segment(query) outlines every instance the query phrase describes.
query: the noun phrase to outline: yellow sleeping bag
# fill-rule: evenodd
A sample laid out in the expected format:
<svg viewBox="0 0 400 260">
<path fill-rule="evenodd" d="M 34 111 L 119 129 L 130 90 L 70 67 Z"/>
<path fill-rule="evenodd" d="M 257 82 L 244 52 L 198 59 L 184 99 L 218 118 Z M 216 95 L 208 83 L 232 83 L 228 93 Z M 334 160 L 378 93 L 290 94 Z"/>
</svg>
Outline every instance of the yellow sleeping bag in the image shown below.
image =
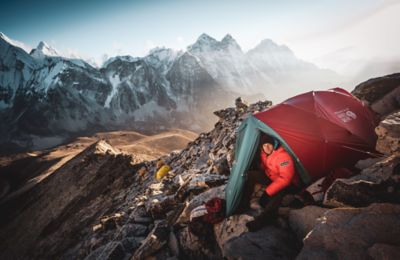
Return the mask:
<svg viewBox="0 0 400 260">
<path fill-rule="evenodd" d="M 170 168 L 168 165 L 164 165 L 157 171 L 156 175 L 156 179 L 159 181 L 169 172 Z"/>
</svg>

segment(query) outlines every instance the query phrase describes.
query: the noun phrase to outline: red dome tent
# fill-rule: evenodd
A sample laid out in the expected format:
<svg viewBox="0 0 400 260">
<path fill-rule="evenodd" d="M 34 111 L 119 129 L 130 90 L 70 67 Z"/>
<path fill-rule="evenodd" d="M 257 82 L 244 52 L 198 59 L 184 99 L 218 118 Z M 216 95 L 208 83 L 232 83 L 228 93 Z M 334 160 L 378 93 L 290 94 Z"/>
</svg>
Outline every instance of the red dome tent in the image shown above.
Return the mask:
<svg viewBox="0 0 400 260">
<path fill-rule="evenodd" d="M 300 176 L 303 184 L 308 184 L 324 176 L 334 168 L 351 166 L 360 159 L 368 157 L 375 151 L 376 136 L 374 130 L 376 123 L 372 112 L 357 99 L 348 92 L 339 88 L 325 91 L 314 91 L 298 95 L 272 107 L 265 111 L 254 114 L 245 120 L 239 128 L 235 150 L 235 161 L 226 191 L 227 205 L 227 214 L 231 215 L 240 202 L 241 194 L 247 171 L 259 146 L 261 133 L 265 133 L 278 139 L 282 145 L 291 155 L 296 163 L 296 169 Z"/>
</svg>

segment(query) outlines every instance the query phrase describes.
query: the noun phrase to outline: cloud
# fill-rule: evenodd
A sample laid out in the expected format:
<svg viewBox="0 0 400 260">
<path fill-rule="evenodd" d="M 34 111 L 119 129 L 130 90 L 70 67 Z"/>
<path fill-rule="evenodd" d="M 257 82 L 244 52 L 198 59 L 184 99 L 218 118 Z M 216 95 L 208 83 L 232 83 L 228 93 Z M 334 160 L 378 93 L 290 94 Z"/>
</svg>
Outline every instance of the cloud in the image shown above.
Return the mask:
<svg viewBox="0 0 400 260">
<path fill-rule="evenodd" d="M 359 19 L 351 21 L 339 30 L 329 31 L 317 36 L 296 44 L 294 49 L 295 53 L 305 59 L 315 63 L 319 66 L 332 69 L 342 74 L 353 75 L 362 69 L 373 60 L 400 61 L 400 35 L 397 30 L 400 26 L 400 19 L 397 18 L 400 11 L 400 4 L 390 1 L 386 1 L 384 7 L 378 9 L 371 13 L 358 17 Z"/>
<path fill-rule="evenodd" d="M 112 54 L 115 55 L 122 55 L 126 54 L 124 50 L 124 44 L 123 44 L 120 42 L 115 42 L 115 40 L 112 44 Z"/>
<path fill-rule="evenodd" d="M 185 49 L 187 45 L 185 40 L 184 37 L 180 36 L 177 36 L 176 39 L 176 49 L 181 50 Z"/>
<path fill-rule="evenodd" d="M 74 58 L 78 59 L 82 58 L 82 56 L 79 52 L 79 51 L 75 49 L 67 48 L 65 57 L 66 56 L 70 58 Z"/>
<path fill-rule="evenodd" d="M 150 50 L 155 48 L 158 46 L 151 40 L 146 40 L 145 43 L 143 52 L 141 54 L 142 56 L 148 54 Z"/>
</svg>

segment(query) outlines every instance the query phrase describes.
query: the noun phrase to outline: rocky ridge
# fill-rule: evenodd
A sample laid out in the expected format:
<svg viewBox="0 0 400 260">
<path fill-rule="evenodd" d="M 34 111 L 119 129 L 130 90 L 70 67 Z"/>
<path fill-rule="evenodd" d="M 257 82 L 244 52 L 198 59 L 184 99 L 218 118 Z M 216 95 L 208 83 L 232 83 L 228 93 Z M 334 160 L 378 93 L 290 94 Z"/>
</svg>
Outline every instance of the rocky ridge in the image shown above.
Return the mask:
<svg viewBox="0 0 400 260">
<path fill-rule="evenodd" d="M 190 226 L 189 215 L 191 210 L 213 197 L 224 198 L 224 189 L 227 182 L 234 155 L 235 131 L 247 114 L 268 108 L 272 103 L 267 101 L 254 104 L 245 109 L 230 108 L 214 112 L 220 118 L 211 132 L 201 134 L 182 151 L 172 153 L 157 160 L 134 164 L 132 155 L 122 154 L 103 141 L 95 144 L 80 154 L 47 181 L 20 198 L 24 204 L 9 203 L 0 205 L 2 211 L 7 210 L 3 216 L 0 237 L 5 242 L 0 245 L 0 258 L 29 258 L 128 259 L 206 259 L 263 259 L 267 257 L 273 259 L 361 259 L 397 259 L 400 245 L 399 192 L 399 170 L 400 164 L 395 145 L 400 141 L 396 136 L 400 120 L 396 110 L 381 118 L 381 125 L 377 128 L 378 140 L 377 149 L 382 153 L 381 157 L 368 159 L 357 163 L 360 173 L 348 179 L 336 179 L 326 192 L 324 201 L 316 205 L 295 207 L 290 203 L 293 197 L 287 197 L 279 210 L 279 216 L 267 226 L 256 232 L 248 232 L 245 224 L 255 217 L 251 211 L 234 215 L 215 225 Z M 160 159 L 172 169 L 160 182 L 156 181 L 155 176 Z M 379 141 L 385 140 L 391 143 L 390 149 L 379 149 Z M 384 126 L 385 131 L 378 130 Z"/>
</svg>

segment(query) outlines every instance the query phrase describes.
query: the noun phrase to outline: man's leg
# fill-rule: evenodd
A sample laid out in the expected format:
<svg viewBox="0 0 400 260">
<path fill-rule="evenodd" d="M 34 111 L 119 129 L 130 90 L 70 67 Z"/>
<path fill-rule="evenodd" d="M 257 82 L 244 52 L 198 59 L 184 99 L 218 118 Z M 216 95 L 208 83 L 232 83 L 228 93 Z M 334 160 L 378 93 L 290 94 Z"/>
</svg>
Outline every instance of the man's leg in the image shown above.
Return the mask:
<svg viewBox="0 0 400 260">
<path fill-rule="evenodd" d="M 276 218 L 278 209 L 281 203 L 284 196 L 288 193 L 288 189 L 285 189 L 272 196 L 267 204 L 264 208 L 263 212 L 252 221 L 249 222 L 245 225 L 248 227 L 249 231 L 256 231 L 260 229 L 268 223 L 269 223 L 274 219 Z"/>
<path fill-rule="evenodd" d="M 247 179 L 243 189 L 243 194 L 240 205 L 240 209 L 244 210 L 248 209 L 251 197 L 254 190 L 254 187 L 257 183 L 262 184 L 267 184 L 268 182 L 268 178 L 267 178 L 262 170 L 251 170 L 247 172 Z"/>
<path fill-rule="evenodd" d="M 254 186 L 257 184 L 260 184 L 265 185 L 268 183 L 268 179 L 263 172 L 264 171 L 258 170 L 251 170 L 247 172 L 247 179 L 244 192 L 244 199 L 247 201 L 249 201 L 254 190 Z"/>
</svg>

